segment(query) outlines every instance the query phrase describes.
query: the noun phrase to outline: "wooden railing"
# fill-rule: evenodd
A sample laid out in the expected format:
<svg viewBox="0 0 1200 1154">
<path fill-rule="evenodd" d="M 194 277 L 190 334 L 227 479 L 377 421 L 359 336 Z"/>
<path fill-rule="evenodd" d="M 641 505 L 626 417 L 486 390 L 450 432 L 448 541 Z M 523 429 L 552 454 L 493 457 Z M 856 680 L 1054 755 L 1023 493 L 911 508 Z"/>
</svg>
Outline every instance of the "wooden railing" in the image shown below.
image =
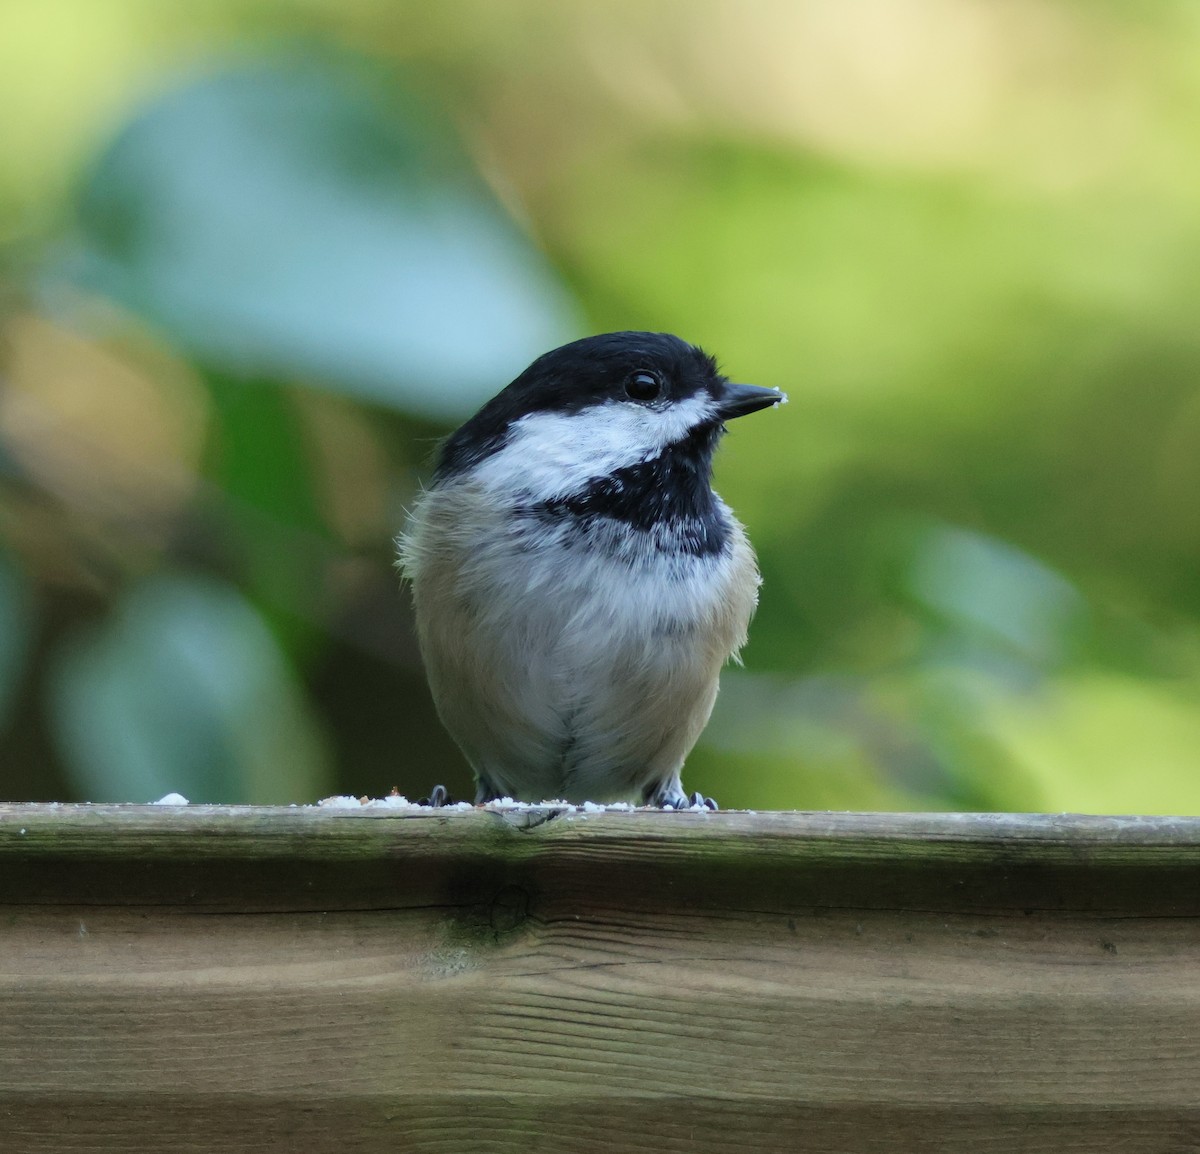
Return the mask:
<svg viewBox="0 0 1200 1154">
<path fill-rule="evenodd" d="M 431 1152 L 790 1151 L 1178 1152 L 1200 1148 L 1200 820 L 1029 815 L 359 810 L 34 806 L 0 805 L 0 1151 L 408 1151 Z"/>
</svg>

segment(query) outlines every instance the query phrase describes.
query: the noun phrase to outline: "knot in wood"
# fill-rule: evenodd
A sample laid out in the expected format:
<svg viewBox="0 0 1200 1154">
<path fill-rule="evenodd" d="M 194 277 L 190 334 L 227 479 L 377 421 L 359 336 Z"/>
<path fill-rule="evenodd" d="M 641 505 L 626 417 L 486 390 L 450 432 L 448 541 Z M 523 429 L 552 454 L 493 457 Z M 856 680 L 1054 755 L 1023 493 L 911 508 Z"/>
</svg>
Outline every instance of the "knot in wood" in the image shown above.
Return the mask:
<svg viewBox="0 0 1200 1154">
<path fill-rule="evenodd" d="M 493 899 L 490 911 L 490 919 L 493 930 L 498 933 L 504 933 L 517 929 L 529 917 L 530 895 L 521 886 L 509 885 L 500 890 Z"/>
</svg>

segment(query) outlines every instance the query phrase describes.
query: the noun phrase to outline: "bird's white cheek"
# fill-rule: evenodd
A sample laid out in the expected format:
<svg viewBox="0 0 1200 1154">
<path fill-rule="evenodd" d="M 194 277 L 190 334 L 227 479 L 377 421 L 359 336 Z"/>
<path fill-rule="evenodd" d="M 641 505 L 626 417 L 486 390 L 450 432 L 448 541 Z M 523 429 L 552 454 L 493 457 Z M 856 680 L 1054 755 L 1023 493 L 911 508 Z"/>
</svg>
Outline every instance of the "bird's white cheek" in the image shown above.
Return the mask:
<svg viewBox="0 0 1200 1154">
<path fill-rule="evenodd" d="M 473 479 L 494 493 L 523 493 L 542 500 L 578 491 L 590 481 L 658 456 L 667 446 L 685 438 L 690 430 L 712 418 L 712 404 L 707 398 L 694 397 L 658 409 L 629 402 L 608 402 L 573 413 L 534 412 L 515 422 L 506 446 L 482 462 L 473 473 Z"/>
</svg>

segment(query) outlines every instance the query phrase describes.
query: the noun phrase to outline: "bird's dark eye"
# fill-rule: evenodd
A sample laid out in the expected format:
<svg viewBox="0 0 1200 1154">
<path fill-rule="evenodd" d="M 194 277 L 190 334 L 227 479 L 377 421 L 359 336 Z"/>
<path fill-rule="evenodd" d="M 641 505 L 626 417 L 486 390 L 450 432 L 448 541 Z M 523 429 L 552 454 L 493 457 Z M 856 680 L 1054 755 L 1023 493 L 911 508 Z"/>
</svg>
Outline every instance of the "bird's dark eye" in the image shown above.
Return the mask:
<svg viewBox="0 0 1200 1154">
<path fill-rule="evenodd" d="M 662 391 L 662 383 L 658 375 L 652 372 L 643 370 L 632 373 L 626 381 L 625 390 L 628 396 L 635 401 L 644 402 L 656 399 Z"/>
</svg>

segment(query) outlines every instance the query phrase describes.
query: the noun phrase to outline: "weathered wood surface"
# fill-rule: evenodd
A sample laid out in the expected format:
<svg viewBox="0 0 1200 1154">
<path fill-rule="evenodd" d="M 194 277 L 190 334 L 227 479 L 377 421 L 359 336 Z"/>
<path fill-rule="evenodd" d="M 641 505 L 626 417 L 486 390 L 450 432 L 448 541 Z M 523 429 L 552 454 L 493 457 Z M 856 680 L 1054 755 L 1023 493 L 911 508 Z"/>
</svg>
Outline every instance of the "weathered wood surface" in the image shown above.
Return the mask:
<svg viewBox="0 0 1200 1154">
<path fill-rule="evenodd" d="M 357 810 L 0 806 L 0 1151 L 512 1151 L 800 1151 L 1169 1152 L 1200 1150 L 1200 820 L 1019 815 L 428 813 Z"/>
</svg>

